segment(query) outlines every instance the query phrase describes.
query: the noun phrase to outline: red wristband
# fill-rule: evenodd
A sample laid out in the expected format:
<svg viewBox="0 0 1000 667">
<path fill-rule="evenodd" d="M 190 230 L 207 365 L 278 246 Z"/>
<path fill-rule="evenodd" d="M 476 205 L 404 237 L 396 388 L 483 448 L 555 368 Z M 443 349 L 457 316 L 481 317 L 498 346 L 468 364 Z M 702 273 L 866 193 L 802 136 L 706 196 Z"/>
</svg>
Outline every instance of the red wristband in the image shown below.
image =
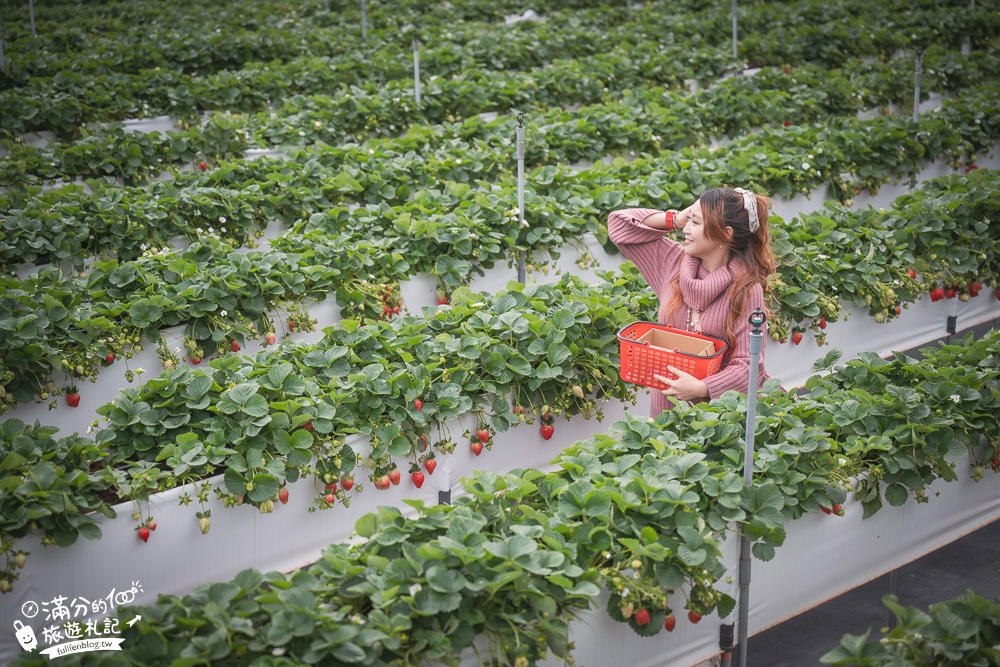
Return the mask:
<svg viewBox="0 0 1000 667">
<path fill-rule="evenodd" d="M 669 210 L 665 212 L 666 229 L 670 230 L 675 229 L 674 222 L 677 211 Z"/>
</svg>

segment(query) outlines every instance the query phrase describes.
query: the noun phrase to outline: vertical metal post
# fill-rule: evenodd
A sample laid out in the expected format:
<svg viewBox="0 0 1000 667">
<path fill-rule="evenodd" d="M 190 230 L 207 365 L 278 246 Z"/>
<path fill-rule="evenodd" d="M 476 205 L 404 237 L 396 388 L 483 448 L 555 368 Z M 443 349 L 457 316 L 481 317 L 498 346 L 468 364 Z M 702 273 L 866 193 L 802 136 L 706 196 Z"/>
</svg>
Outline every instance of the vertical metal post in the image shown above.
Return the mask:
<svg viewBox="0 0 1000 667">
<path fill-rule="evenodd" d="M 968 55 L 971 51 L 972 44 L 971 41 L 971 36 L 966 36 L 965 40 L 962 46 L 961 51 L 963 55 Z M 970 19 L 974 17 L 976 6 L 975 0 L 970 0 L 969 8 L 970 14 Z"/>
<path fill-rule="evenodd" d="M 519 229 L 523 229 L 525 225 L 524 184 L 524 165 L 525 153 L 524 130 L 523 120 L 524 112 L 518 112 L 518 124 L 516 130 L 516 141 L 518 172 L 518 205 Z M 518 281 L 523 284 L 526 282 L 526 251 L 522 250 L 519 254 L 518 265 Z"/>
<path fill-rule="evenodd" d="M 31 36 L 36 37 L 35 15 L 33 5 L 33 0 L 29 0 L 29 10 L 30 18 Z"/>
<path fill-rule="evenodd" d="M 419 40 L 417 34 L 414 34 L 412 44 L 413 48 L 414 76 L 415 101 L 418 108 L 421 103 L 421 85 L 420 74 L 419 51 Z"/>
<path fill-rule="evenodd" d="M 631 22 L 632 16 L 632 4 L 631 0 L 627 0 L 627 17 Z"/>
<path fill-rule="evenodd" d="M 762 345 L 763 327 L 766 321 L 766 315 L 761 309 L 755 309 L 748 318 L 751 325 L 750 340 L 750 362 L 747 398 L 747 409 L 744 466 L 744 486 L 748 489 L 752 488 L 756 416 L 756 406 L 759 357 Z M 739 620 L 738 637 L 739 667 L 747 667 L 747 647 L 749 604 L 749 587 L 751 576 L 751 552 L 749 540 L 741 529 L 741 548 L 739 574 Z"/>
<path fill-rule="evenodd" d="M 922 59 L 923 47 L 917 47 L 915 51 L 914 90 L 913 115 L 912 118 L 914 123 L 919 122 L 919 109 L 921 94 L 922 66 Z"/>
<path fill-rule="evenodd" d="M 361 4 L 362 36 L 363 42 L 367 42 L 367 4 L 366 0 L 361 0 Z"/>
<path fill-rule="evenodd" d="M 732 0 L 732 7 L 731 11 L 732 15 L 732 55 L 734 59 L 738 59 L 738 31 L 737 8 L 737 0 Z"/>
</svg>

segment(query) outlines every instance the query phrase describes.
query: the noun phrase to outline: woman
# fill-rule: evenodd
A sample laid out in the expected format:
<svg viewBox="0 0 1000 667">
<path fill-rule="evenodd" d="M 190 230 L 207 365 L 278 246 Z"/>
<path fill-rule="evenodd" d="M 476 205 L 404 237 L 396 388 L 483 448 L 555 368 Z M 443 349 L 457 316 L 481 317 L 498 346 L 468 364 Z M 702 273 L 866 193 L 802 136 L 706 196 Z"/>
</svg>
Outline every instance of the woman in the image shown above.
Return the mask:
<svg viewBox="0 0 1000 667">
<path fill-rule="evenodd" d="M 705 191 L 694 204 L 680 212 L 638 208 L 612 212 L 608 219 L 609 237 L 637 267 L 661 301 L 657 321 L 682 329 L 715 336 L 727 341 L 728 346 L 720 371 L 701 380 L 674 367 L 668 367 L 672 377 L 654 376 L 669 388 L 651 393 L 651 411 L 653 416 L 674 405 L 667 397 L 688 401 L 710 400 L 729 390 L 747 392 L 749 379 L 749 314 L 757 308 L 765 310 L 764 293 L 769 276 L 776 271 L 767 226 L 769 199 L 739 188 L 714 188 Z M 762 348 L 759 358 L 759 380 L 761 384 L 767 379 Z M 666 236 L 675 229 L 683 229 L 683 244 Z"/>
</svg>

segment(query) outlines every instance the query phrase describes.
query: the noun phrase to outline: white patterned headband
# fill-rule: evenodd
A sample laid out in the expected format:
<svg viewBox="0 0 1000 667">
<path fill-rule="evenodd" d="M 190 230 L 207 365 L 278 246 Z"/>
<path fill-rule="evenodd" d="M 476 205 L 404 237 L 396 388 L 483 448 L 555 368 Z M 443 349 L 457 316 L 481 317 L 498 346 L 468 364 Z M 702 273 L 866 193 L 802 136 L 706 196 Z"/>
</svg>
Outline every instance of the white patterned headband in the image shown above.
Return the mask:
<svg viewBox="0 0 1000 667">
<path fill-rule="evenodd" d="M 759 222 L 756 196 L 751 192 L 742 188 L 734 188 L 735 192 L 739 193 L 743 196 L 744 206 L 748 214 L 750 232 L 755 233 L 759 227 Z"/>
</svg>

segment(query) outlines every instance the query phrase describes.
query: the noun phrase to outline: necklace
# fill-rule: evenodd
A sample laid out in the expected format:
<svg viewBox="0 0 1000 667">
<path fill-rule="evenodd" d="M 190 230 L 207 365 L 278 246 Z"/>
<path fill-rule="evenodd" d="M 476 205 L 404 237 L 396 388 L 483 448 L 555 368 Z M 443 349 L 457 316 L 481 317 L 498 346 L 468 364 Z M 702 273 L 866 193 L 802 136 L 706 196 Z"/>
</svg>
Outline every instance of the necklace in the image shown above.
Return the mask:
<svg viewBox="0 0 1000 667">
<path fill-rule="evenodd" d="M 700 318 L 703 311 L 694 309 L 689 305 L 687 309 L 686 330 L 690 332 L 702 333 Z"/>
</svg>

